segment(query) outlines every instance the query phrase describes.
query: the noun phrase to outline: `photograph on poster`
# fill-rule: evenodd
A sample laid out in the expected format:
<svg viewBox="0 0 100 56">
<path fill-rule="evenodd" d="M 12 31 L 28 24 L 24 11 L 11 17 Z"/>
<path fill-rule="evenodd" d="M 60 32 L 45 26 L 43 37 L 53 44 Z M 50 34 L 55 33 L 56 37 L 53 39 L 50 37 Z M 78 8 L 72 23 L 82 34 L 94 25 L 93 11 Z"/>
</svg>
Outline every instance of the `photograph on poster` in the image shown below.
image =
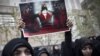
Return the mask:
<svg viewBox="0 0 100 56">
<path fill-rule="evenodd" d="M 30 36 L 40 34 L 52 33 L 55 32 L 64 31 L 68 30 L 68 27 L 66 25 L 67 15 L 66 11 L 65 4 L 64 0 L 59 0 L 55 1 L 43 1 L 35 2 L 21 3 L 19 4 L 21 13 L 21 18 L 22 16 L 23 21 L 25 24 L 24 32 L 24 36 Z"/>
</svg>

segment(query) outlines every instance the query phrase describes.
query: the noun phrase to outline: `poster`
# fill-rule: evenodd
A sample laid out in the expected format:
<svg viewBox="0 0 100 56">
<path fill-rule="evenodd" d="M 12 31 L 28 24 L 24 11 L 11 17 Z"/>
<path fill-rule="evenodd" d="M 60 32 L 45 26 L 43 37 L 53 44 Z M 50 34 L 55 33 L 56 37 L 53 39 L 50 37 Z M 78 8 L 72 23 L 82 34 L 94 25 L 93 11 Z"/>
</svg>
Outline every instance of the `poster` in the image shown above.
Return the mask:
<svg viewBox="0 0 100 56">
<path fill-rule="evenodd" d="M 64 31 L 68 30 L 68 27 L 66 25 L 67 15 L 66 11 L 65 4 L 64 0 L 50 1 L 51 0 L 47 1 L 43 1 L 35 2 L 22 3 L 18 6 L 20 6 L 21 16 L 23 20 L 24 23 L 25 21 L 24 35 L 25 37 L 30 36 L 41 34 L 51 33 L 55 32 Z"/>
</svg>

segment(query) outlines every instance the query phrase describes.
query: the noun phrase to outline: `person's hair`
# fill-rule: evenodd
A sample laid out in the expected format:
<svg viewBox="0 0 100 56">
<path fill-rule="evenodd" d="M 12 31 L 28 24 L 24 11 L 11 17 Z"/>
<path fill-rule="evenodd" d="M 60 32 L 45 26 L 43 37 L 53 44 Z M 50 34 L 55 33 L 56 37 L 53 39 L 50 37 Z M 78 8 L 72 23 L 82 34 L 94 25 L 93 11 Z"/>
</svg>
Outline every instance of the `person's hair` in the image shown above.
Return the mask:
<svg viewBox="0 0 100 56">
<path fill-rule="evenodd" d="M 46 10 L 48 10 L 46 6 L 47 5 L 42 5 L 41 10 L 41 11 Z"/>
</svg>

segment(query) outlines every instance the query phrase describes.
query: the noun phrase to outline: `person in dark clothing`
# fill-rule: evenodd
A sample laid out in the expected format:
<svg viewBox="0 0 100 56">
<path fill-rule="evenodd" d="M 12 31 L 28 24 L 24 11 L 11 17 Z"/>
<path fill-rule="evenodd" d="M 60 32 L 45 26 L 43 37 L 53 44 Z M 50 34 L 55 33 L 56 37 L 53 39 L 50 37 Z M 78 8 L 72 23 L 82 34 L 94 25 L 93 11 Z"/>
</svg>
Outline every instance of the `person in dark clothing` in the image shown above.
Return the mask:
<svg viewBox="0 0 100 56">
<path fill-rule="evenodd" d="M 74 53 L 74 51 L 72 47 L 70 46 L 69 48 L 68 44 L 67 46 L 64 40 L 61 44 L 61 56 L 75 56 Z"/>
<path fill-rule="evenodd" d="M 65 42 L 63 44 L 65 45 L 62 45 L 66 48 L 62 49 L 65 51 L 63 51 L 64 53 L 62 54 L 65 54 L 61 56 L 96 56 L 96 53 L 92 40 L 89 39 L 84 37 L 76 40 L 75 42 L 72 42 L 71 31 L 67 32 L 65 32 Z"/>
<path fill-rule="evenodd" d="M 96 51 L 95 48 L 95 47 L 92 40 L 85 37 L 79 39 L 75 39 L 77 40 L 73 43 L 72 41 L 71 28 L 73 26 L 72 23 L 68 23 L 67 25 L 70 29 L 70 31 L 66 32 L 65 33 L 65 41 L 63 42 L 64 46 L 64 48 L 65 48 L 63 52 L 65 53 L 63 53 L 64 55 L 62 56 L 98 56 Z M 69 20 L 68 22 L 70 22 Z M 73 46 L 73 44 L 74 44 L 74 45 Z M 63 46 L 63 45 L 62 44 L 62 46 Z"/>
<path fill-rule="evenodd" d="M 72 38 L 71 31 L 67 31 L 69 32 L 65 32 L 65 41 L 62 42 L 61 47 L 61 56 L 75 56 L 74 52 L 75 54 L 74 50 L 73 46 L 74 47 L 72 40 Z"/>
<path fill-rule="evenodd" d="M 38 51 L 40 47 L 34 47 L 33 51 L 34 49 L 34 55 L 37 56 L 38 56 L 38 52 L 40 51 Z"/>
<path fill-rule="evenodd" d="M 65 48 L 63 52 L 64 52 L 64 55 L 62 56 L 96 56 L 96 54 L 93 43 L 91 42 L 93 41 L 87 38 L 84 38 L 84 37 L 76 40 L 75 43 L 72 42 L 71 31 L 67 32 L 65 32 L 65 41 L 64 46 Z"/>
<path fill-rule="evenodd" d="M 2 52 L 2 56 L 34 56 L 34 54 L 32 48 L 28 42 L 24 39 L 20 38 L 16 38 L 14 39 L 13 39 L 6 44 Z"/>
<path fill-rule="evenodd" d="M 38 13 L 38 17 L 36 18 L 39 20 L 37 20 L 39 23 L 41 28 L 42 27 L 53 26 L 54 24 L 54 17 L 52 12 L 48 10 L 47 6 L 45 5 L 47 4 L 42 4 L 41 8 L 41 12 Z"/>
<path fill-rule="evenodd" d="M 54 45 L 53 48 L 53 56 L 60 56 L 60 50 L 58 46 L 56 45 Z"/>
<path fill-rule="evenodd" d="M 50 55 L 46 48 L 39 48 L 38 51 L 37 56 L 50 56 Z"/>
<path fill-rule="evenodd" d="M 78 39 L 75 44 L 75 50 L 76 52 L 75 51 L 76 56 L 95 56 L 93 43 L 92 42 L 90 39 L 86 38 L 80 38 L 82 39 Z"/>
</svg>

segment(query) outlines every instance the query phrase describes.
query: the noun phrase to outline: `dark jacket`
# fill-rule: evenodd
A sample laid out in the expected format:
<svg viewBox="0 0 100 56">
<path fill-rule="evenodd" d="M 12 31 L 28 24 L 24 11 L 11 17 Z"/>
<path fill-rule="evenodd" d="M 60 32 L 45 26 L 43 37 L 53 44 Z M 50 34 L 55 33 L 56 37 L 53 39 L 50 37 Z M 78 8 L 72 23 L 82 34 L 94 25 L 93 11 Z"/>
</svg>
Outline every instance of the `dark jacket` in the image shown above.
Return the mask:
<svg viewBox="0 0 100 56">
<path fill-rule="evenodd" d="M 20 38 L 16 38 L 14 39 L 13 39 L 6 44 L 2 52 L 2 56 L 13 56 L 14 51 L 18 48 L 18 47 L 23 46 L 27 47 L 30 51 L 32 55 L 33 56 L 33 52 L 32 48 L 29 43 L 25 40 Z"/>
<path fill-rule="evenodd" d="M 75 56 L 74 53 L 74 47 L 73 49 L 74 46 L 72 40 L 72 38 L 71 31 L 67 32 L 65 32 L 65 40 L 66 41 L 62 42 L 61 47 L 61 56 Z"/>
</svg>

